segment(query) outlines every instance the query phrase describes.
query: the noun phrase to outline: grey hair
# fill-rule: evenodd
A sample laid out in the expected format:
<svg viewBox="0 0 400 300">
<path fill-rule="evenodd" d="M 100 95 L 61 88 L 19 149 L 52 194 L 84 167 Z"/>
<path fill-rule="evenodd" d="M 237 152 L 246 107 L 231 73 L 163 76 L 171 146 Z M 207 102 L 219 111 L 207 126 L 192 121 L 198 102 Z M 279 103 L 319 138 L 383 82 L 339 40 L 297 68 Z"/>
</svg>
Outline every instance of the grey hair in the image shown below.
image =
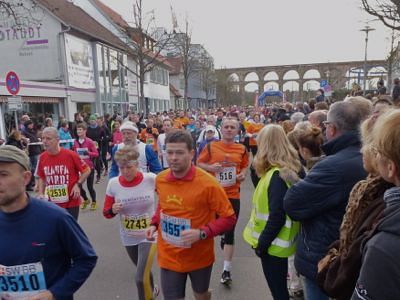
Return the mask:
<svg viewBox="0 0 400 300">
<path fill-rule="evenodd" d="M 327 120 L 335 125 L 338 131 L 343 133 L 354 130 L 358 130 L 361 123 L 364 117 L 364 115 L 359 111 L 359 107 L 350 102 L 344 101 L 340 101 L 332 104 L 329 109 L 328 114 Z"/>
<path fill-rule="evenodd" d="M 305 114 L 301 112 L 297 112 L 293 113 L 291 117 L 290 116 L 290 121 L 291 119 L 292 123 L 296 124 L 302 121 L 303 121 L 303 120 L 305 116 Z"/>
<path fill-rule="evenodd" d="M 360 123 L 371 115 L 373 111 L 373 106 L 371 101 L 361 96 L 358 96 L 354 97 L 348 97 L 343 101 L 348 102 L 355 106 L 360 115 L 361 119 Z"/>
<path fill-rule="evenodd" d="M 42 133 L 51 133 L 57 137 L 58 138 L 59 138 L 58 131 L 55 127 L 48 127 L 44 128 L 44 129 Z"/>
</svg>

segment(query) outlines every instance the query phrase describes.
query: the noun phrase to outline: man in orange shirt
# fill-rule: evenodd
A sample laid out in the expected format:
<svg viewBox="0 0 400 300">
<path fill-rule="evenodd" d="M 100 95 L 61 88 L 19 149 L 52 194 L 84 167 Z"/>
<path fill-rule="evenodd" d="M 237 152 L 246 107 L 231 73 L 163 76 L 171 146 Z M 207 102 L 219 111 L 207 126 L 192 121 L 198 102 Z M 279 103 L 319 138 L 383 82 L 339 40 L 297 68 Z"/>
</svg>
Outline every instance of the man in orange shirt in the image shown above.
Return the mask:
<svg viewBox="0 0 400 300">
<path fill-rule="evenodd" d="M 166 138 L 167 160 L 170 168 L 160 173 L 156 179 L 156 188 L 159 198 L 159 206 L 146 233 L 148 240 L 154 239 L 154 235 L 158 230 L 158 261 L 161 271 L 161 282 L 164 299 L 169 300 L 184 299 L 187 276 L 191 279 L 192 286 L 196 300 L 204 300 L 211 299 L 211 293 L 208 291 L 212 268 L 215 258 L 213 237 L 232 229 L 236 222 L 235 214 L 224 190 L 213 177 L 201 169 L 196 167 L 191 163 L 194 155 L 193 142 L 191 135 L 187 131 L 177 130 L 168 134 Z"/>
<path fill-rule="evenodd" d="M 154 126 L 154 120 L 150 118 L 145 121 L 146 125 L 146 128 L 142 129 L 140 133 L 140 140 L 146 144 L 149 144 L 153 146 L 153 150 L 156 152 L 158 151 L 157 146 L 157 139 L 159 134 L 158 130 Z"/>
<path fill-rule="evenodd" d="M 182 110 L 179 111 L 179 117 L 175 119 L 178 120 L 185 129 L 187 125 L 188 125 L 190 121 L 188 117 L 186 116 L 184 111 Z"/>
<path fill-rule="evenodd" d="M 248 157 L 248 153 L 244 145 L 235 143 L 235 137 L 238 133 L 239 127 L 239 122 L 234 118 L 229 117 L 222 120 L 221 126 L 222 140 L 213 142 L 207 145 L 198 158 L 198 166 L 214 175 L 224 189 L 228 196 L 237 217 L 238 219 L 240 208 L 240 184 L 245 179 L 249 162 Z M 221 242 L 221 246 L 224 252 L 224 266 L 221 278 L 221 283 L 229 285 L 232 281 L 231 276 L 231 267 L 234 248 L 234 228 L 231 232 L 226 232 Z"/>
</svg>

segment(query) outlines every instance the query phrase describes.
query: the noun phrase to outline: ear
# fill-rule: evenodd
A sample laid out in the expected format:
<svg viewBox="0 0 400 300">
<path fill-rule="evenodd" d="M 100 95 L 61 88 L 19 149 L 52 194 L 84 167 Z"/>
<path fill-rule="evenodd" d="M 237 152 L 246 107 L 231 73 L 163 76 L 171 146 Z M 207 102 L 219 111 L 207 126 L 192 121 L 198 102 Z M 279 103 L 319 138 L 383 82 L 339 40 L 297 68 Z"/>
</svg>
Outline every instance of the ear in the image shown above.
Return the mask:
<svg viewBox="0 0 400 300">
<path fill-rule="evenodd" d="M 394 162 L 395 161 L 393 161 L 389 159 L 387 163 L 388 172 L 388 176 L 389 178 L 394 180 L 394 182 L 397 178 L 398 180 L 399 174 L 400 176 L 399 171 Z"/>
<path fill-rule="evenodd" d="M 29 184 L 31 179 L 32 175 L 31 171 L 24 171 L 23 173 L 23 177 L 25 186 Z"/>
</svg>

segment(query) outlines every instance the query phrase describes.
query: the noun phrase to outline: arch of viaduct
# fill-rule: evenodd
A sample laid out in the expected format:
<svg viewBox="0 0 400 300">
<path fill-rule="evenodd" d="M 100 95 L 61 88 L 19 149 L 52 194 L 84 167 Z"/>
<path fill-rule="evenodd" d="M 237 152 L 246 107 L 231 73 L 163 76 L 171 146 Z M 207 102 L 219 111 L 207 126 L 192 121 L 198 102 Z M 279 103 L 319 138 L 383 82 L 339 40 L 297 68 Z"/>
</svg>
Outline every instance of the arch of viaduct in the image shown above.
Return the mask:
<svg viewBox="0 0 400 300">
<path fill-rule="evenodd" d="M 291 82 L 296 81 L 299 85 L 299 94 L 303 95 L 303 83 L 314 80 L 319 81 L 324 79 L 328 80 L 333 90 L 337 89 L 341 89 L 345 87 L 347 81 L 352 78 L 347 76 L 350 69 L 363 69 L 364 65 L 364 61 L 352 61 L 350 62 L 336 62 L 322 63 L 302 64 L 271 66 L 248 67 L 236 68 L 228 68 L 216 70 L 217 74 L 219 72 L 226 76 L 227 82 L 235 73 L 239 79 L 231 82 L 232 84 L 238 86 L 240 94 L 244 94 L 246 84 L 253 83 L 257 84 L 259 93 L 264 92 L 264 85 L 270 82 L 274 82 L 278 84 L 280 90 L 282 91 L 285 82 Z M 377 75 L 369 74 L 370 70 L 377 67 L 382 67 L 386 69 L 387 63 L 385 60 L 369 60 L 367 63 L 367 80 L 378 77 Z M 299 76 L 297 79 L 284 79 L 285 74 L 290 71 L 296 71 Z M 309 71 L 314 71 L 314 70 L 318 71 L 321 77 L 312 78 L 308 77 L 304 79 L 304 75 Z M 277 79 L 269 80 L 264 79 L 266 75 L 271 72 L 275 72 L 278 77 Z M 255 73 L 258 77 L 258 80 L 246 80 L 246 76 L 251 73 Z"/>
</svg>

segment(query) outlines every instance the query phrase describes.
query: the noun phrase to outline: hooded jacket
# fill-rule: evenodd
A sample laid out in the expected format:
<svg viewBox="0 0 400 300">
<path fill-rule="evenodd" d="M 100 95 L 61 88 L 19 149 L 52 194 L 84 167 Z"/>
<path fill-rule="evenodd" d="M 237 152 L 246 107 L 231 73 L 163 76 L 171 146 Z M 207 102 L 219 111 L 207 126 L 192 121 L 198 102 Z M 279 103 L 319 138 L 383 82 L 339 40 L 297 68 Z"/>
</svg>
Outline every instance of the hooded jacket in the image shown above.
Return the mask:
<svg viewBox="0 0 400 300">
<path fill-rule="evenodd" d="M 397 256 L 400 252 L 400 187 L 395 187 L 385 191 L 384 200 L 386 207 L 384 210 L 384 215 L 371 238 L 365 241 L 363 249 L 363 258 L 360 273 L 352 299 L 377 299 L 381 300 L 390 299 L 400 299 L 400 291 L 399 287 L 400 281 L 400 261 Z"/>
<path fill-rule="evenodd" d="M 284 199 L 284 208 L 287 214 L 294 220 L 301 222 L 301 229 L 297 244 L 297 250 L 295 258 L 295 266 L 298 272 L 311 280 L 316 280 L 317 270 L 317 265 L 320 259 L 325 256 L 331 244 L 339 238 L 339 232 L 350 192 L 355 183 L 367 177 L 363 168 L 360 150 L 361 143 L 357 131 L 349 131 L 325 143 L 322 147 L 326 157 L 312 168 L 305 178 L 292 186 L 287 192 Z"/>
</svg>

